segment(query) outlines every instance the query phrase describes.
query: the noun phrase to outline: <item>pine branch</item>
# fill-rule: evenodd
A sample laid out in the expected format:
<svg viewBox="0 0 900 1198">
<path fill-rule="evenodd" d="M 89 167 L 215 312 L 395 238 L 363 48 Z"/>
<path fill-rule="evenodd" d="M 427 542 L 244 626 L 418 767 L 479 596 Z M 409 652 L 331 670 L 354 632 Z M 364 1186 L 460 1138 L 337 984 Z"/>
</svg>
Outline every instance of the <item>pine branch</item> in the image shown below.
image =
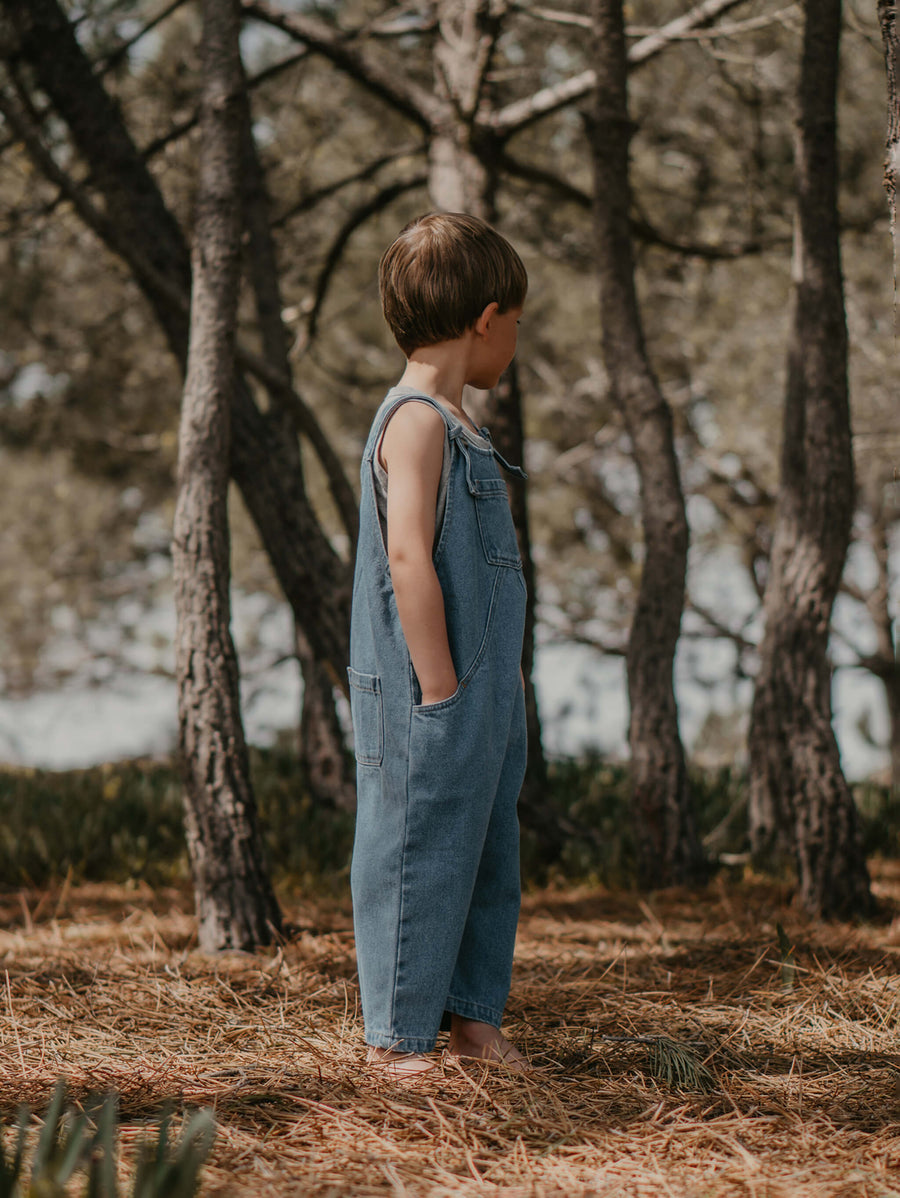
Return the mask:
<svg viewBox="0 0 900 1198">
<path fill-rule="evenodd" d="M 38 171 L 58 189 L 60 198 L 69 202 L 82 221 L 102 241 L 124 257 L 125 251 L 115 226 L 91 201 L 84 186 L 60 166 L 44 143 L 34 115 L 17 78 L 10 69 L 17 94 L 14 99 L 7 91 L 0 90 L 0 111 L 13 132 L 13 142 L 21 142 Z"/>
<path fill-rule="evenodd" d="M 787 242 L 790 238 L 755 238 L 729 244 L 719 244 L 679 241 L 662 233 L 645 219 L 632 218 L 630 225 L 632 236 L 642 244 L 658 246 L 684 257 L 692 257 L 712 261 L 722 260 L 727 261 L 758 255 Z M 500 157 L 500 165 L 509 175 L 552 190 L 565 200 L 586 211 L 592 210 L 593 198 L 590 193 L 569 182 L 551 170 L 521 161 L 504 152 Z"/>
<path fill-rule="evenodd" d="M 740 652 L 755 651 L 758 647 L 757 643 L 747 639 L 742 632 L 731 628 L 723 622 L 706 606 L 688 597 L 686 601 L 686 608 L 695 612 L 703 619 L 710 629 L 713 638 L 730 640 L 737 647 Z M 691 637 L 692 634 L 683 632 L 683 636 Z"/>
<path fill-rule="evenodd" d="M 529 97 L 512 103 L 492 114 L 489 123 L 494 132 L 508 137 L 520 131 L 536 121 L 569 105 L 589 94 L 596 86 L 596 75 L 592 68 L 557 84 L 541 89 Z M 628 65 L 633 69 L 646 63 L 656 56 L 672 42 L 689 30 L 712 23 L 718 16 L 746 2 L 746 0 L 703 0 L 691 10 L 633 44 L 628 51 Z"/>
<path fill-rule="evenodd" d="M 116 228 L 90 200 L 83 188 L 60 167 L 44 145 L 39 134 L 25 110 L 5 93 L 0 92 L 0 111 L 23 143 L 41 173 L 59 189 L 61 195 L 72 204 L 82 221 L 105 244 L 124 259 L 139 280 L 186 315 L 189 311 L 189 298 L 140 254 L 133 244 L 123 244 Z M 314 415 L 287 379 L 264 359 L 238 344 L 235 349 L 236 360 L 288 405 L 298 432 L 305 436 L 322 464 L 338 509 L 346 526 L 352 530 L 357 523 L 356 504 L 339 459 Z"/>
<path fill-rule="evenodd" d="M 348 186 L 371 179 L 385 167 L 401 159 L 426 152 L 426 147 L 421 143 L 410 143 L 397 150 L 381 156 L 358 171 L 342 177 L 309 193 L 289 208 L 273 221 L 273 229 L 282 227 L 295 217 L 314 209 L 322 201 L 336 194 Z"/>
<path fill-rule="evenodd" d="M 95 73 L 99 79 L 117 66 L 127 54 L 130 49 L 186 2 L 186 0 L 170 0 L 169 4 L 164 7 L 157 15 L 152 18 L 136 33 L 107 54 L 95 65 Z"/>
<path fill-rule="evenodd" d="M 325 22 L 304 13 L 279 13 L 263 0 L 255 0 L 243 7 L 245 16 L 280 30 L 288 36 L 331 61 L 338 68 L 392 108 L 428 131 L 446 116 L 445 107 L 432 93 L 405 78 L 399 70 L 384 65 L 362 49 L 351 44 L 350 40 Z"/>
<path fill-rule="evenodd" d="M 149 161 L 171 144 L 178 140 L 195 128 L 199 120 L 199 112 L 195 111 L 192 115 L 152 141 L 141 151 L 145 160 Z M 308 57 L 309 51 L 304 48 L 247 78 L 247 89 L 251 91 Z"/>
<path fill-rule="evenodd" d="M 373 197 L 352 211 L 342 225 L 330 247 L 316 282 L 313 305 L 307 318 L 304 350 L 316 336 L 319 319 L 332 277 L 340 262 L 345 246 L 354 232 L 373 216 L 387 208 L 399 196 L 418 187 L 424 187 L 427 183 L 427 175 L 423 173 L 406 180 L 395 182 L 382 189 Z"/>
</svg>

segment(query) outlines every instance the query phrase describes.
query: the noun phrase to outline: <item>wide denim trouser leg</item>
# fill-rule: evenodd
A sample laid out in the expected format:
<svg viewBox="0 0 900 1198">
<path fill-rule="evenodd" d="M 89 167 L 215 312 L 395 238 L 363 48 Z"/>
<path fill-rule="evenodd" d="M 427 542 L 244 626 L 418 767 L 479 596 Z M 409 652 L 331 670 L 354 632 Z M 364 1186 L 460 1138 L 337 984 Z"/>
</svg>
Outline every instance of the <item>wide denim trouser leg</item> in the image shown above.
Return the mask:
<svg viewBox="0 0 900 1198">
<path fill-rule="evenodd" d="M 499 1028 L 511 980 L 513 954 L 520 902 L 519 832 L 517 802 L 525 772 L 527 753 L 524 695 L 520 687 L 513 722 L 514 731 L 503 766 L 467 919 L 445 1008 L 463 1017 L 489 1023 Z"/>
</svg>

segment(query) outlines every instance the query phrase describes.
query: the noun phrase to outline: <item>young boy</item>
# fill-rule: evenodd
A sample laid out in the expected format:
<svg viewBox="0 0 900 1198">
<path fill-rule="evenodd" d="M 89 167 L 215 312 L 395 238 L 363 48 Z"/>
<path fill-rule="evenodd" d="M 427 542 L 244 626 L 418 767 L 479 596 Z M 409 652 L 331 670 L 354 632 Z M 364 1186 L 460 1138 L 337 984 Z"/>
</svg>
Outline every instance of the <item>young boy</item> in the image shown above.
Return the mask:
<svg viewBox="0 0 900 1198">
<path fill-rule="evenodd" d="M 449 1053 L 524 1067 L 524 1059 L 499 1031 L 508 991 L 520 898 L 516 805 L 526 761 L 525 711 L 520 667 L 526 589 L 502 472 L 525 476 L 493 450 L 487 430 L 477 430 L 462 408 L 463 387 L 493 388 L 512 359 L 528 283 L 523 264 L 511 245 L 482 220 L 459 214 L 430 214 L 409 224 L 381 258 L 380 281 L 383 310 L 408 366 L 377 412 L 362 458 L 360 525 L 352 608 L 350 685 L 358 780 L 358 814 L 351 877 L 358 962 L 368 1057 L 398 1077 L 430 1069 L 437 1032 L 450 1026 Z"/>
</svg>

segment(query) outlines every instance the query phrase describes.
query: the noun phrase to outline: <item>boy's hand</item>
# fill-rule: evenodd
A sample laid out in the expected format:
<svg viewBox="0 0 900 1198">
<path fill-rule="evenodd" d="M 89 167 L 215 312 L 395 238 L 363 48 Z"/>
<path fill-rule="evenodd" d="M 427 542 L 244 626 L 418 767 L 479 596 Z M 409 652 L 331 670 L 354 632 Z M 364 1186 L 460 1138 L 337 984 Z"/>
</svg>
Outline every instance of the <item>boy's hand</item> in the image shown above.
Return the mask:
<svg viewBox="0 0 900 1198">
<path fill-rule="evenodd" d="M 444 688 L 439 688 L 436 690 L 428 690 L 422 689 L 422 698 L 421 702 L 423 706 L 441 703 L 453 697 L 458 687 L 458 683 L 454 675 L 451 685 L 449 684 L 450 689 Z"/>
</svg>

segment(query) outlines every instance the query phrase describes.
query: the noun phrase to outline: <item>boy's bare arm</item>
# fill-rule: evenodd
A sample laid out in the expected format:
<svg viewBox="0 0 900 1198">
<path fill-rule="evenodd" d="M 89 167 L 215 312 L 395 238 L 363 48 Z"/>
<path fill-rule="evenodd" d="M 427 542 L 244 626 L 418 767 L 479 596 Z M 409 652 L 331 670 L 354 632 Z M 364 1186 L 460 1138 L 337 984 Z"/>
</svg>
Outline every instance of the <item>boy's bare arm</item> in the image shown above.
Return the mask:
<svg viewBox="0 0 900 1198">
<path fill-rule="evenodd" d="M 445 426 L 439 414 L 421 403 L 405 403 L 391 419 L 382 438 L 380 456 L 388 474 L 387 501 L 387 531 L 389 563 L 400 621 L 425 704 L 439 702 L 451 696 L 457 688 L 457 678 L 449 647 L 442 590 L 432 562 L 436 506 L 443 461 Z"/>
</svg>

